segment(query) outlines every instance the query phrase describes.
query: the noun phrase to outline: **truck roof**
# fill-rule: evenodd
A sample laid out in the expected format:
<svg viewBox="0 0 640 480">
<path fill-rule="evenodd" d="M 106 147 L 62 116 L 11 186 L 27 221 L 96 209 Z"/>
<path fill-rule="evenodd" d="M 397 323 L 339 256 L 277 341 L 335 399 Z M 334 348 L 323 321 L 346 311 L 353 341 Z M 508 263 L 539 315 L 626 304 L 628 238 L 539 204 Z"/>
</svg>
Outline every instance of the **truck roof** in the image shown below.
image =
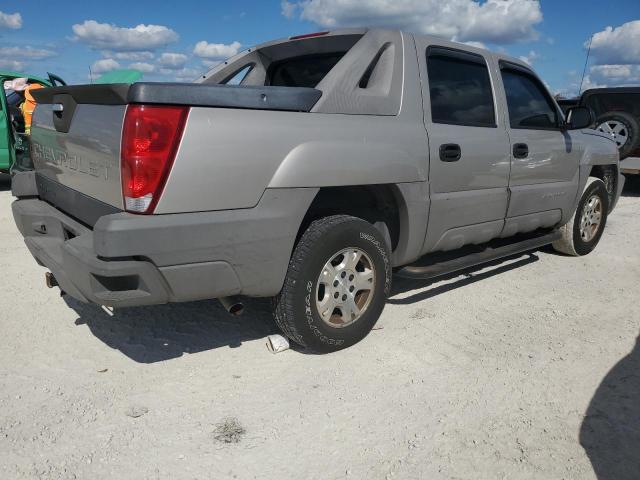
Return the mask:
<svg viewBox="0 0 640 480">
<path fill-rule="evenodd" d="M 453 48 L 461 49 L 481 54 L 485 56 L 493 57 L 499 60 L 503 60 L 513 64 L 519 65 L 528 69 L 533 70 L 532 66 L 518 58 L 502 53 L 497 52 L 481 47 L 462 42 L 450 41 L 443 38 L 432 35 L 413 34 L 409 32 L 402 32 L 406 34 L 412 35 L 416 38 L 425 39 L 431 42 L 448 47 Z"/>
<path fill-rule="evenodd" d="M 605 95 L 606 94 L 640 94 L 640 86 L 632 87 L 604 87 L 594 88 L 588 89 L 582 92 L 579 96 L 575 96 L 570 98 L 562 99 L 557 101 L 566 105 L 570 104 L 576 104 L 583 98 L 595 95 L 601 94 Z"/>
<path fill-rule="evenodd" d="M 208 72 L 199 78 L 205 79 L 218 70 L 251 52 L 255 50 L 260 50 L 282 44 L 299 41 L 304 41 L 312 38 L 357 35 L 363 36 L 368 33 L 381 32 L 397 32 L 417 38 L 426 39 L 434 43 L 452 48 L 462 49 L 509 62 L 532 70 L 532 66 L 518 58 L 465 43 L 450 41 L 437 36 L 417 34 L 396 29 L 368 28 L 345 28 L 293 36 L 269 41 L 254 46 L 239 52 L 234 56 L 215 66 Z"/>
<path fill-rule="evenodd" d="M 634 86 L 636 87 L 630 86 L 632 87 L 610 87 L 594 88 L 585 90 L 582 94 L 584 96 L 586 95 L 601 94 L 630 93 L 640 93 L 640 86 Z"/>
</svg>

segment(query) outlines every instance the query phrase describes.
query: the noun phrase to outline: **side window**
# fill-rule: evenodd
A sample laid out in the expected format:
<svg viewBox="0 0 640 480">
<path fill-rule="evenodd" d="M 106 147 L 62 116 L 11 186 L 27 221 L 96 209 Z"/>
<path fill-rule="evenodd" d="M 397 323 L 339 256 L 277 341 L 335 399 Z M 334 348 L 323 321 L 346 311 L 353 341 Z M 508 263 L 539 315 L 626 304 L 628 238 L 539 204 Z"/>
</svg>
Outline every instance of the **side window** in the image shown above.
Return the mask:
<svg viewBox="0 0 640 480">
<path fill-rule="evenodd" d="M 252 69 L 254 65 L 250 64 L 244 67 L 223 81 L 222 84 L 231 85 L 241 85 L 244 80 Z"/>
<path fill-rule="evenodd" d="M 230 77 L 224 79 L 221 83 L 221 85 L 241 85 L 244 80 L 247 76 L 252 69 L 253 71 L 253 64 L 250 64 L 243 67 L 235 73 L 232 73 Z"/>
<path fill-rule="evenodd" d="M 506 95 L 511 129 L 541 129 L 558 128 L 558 116 L 557 111 L 547 93 L 536 79 L 525 73 L 513 70 L 502 69 L 502 77 Z"/>
<path fill-rule="evenodd" d="M 485 61 L 481 56 L 464 52 L 450 51 L 443 48 L 432 48 L 427 53 L 427 67 L 429 83 L 432 122 L 437 123 L 485 127 L 496 127 L 493 96 L 489 74 Z"/>
</svg>

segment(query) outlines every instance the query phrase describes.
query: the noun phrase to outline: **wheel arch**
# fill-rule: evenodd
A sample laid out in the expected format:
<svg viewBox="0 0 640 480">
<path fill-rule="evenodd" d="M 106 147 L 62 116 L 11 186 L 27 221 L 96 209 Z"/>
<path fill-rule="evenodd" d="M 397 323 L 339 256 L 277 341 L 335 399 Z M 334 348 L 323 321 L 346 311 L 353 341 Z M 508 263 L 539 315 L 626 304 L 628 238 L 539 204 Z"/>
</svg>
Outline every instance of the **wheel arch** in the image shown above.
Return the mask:
<svg viewBox="0 0 640 480">
<path fill-rule="evenodd" d="M 604 182 L 604 177 L 614 175 L 615 183 L 613 193 L 610 197 L 609 211 L 612 211 L 615 206 L 620 195 L 624 180 L 619 170 L 619 157 L 618 150 L 614 142 L 600 133 L 589 130 L 587 131 L 582 131 L 579 138 L 584 147 L 579 164 L 579 171 L 578 188 L 572 209 L 573 212 L 578 204 L 580 198 L 590 176 L 602 179 Z"/>
<path fill-rule="evenodd" d="M 609 211 L 610 213 L 615 205 L 616 195 L 618 190 L 619 174 L 619 169 L 617 165 L 607 164 L 609 165 L 593 165 L 588 176 L 598 178 L 604 182 L 609 198 Z"/>
<path fill-rule="evenodd" d="M 412 184 L 377 184 L 321 187 L 308 208 L 299 227 L 296 239 L 296 243 L 311 223 L 320 218 L 340 214 L 351 215 L 368 221 L 381 231 L 387 242 L 392 253 L 392 262 L 394 266 L 406 263 L 418 257 L 424 238 L 428 213 L 428 195 L 419 195 L 424 184 L 420 181 Z M 424 209 L 417 207 L 422 204 Z"/>
</svg>

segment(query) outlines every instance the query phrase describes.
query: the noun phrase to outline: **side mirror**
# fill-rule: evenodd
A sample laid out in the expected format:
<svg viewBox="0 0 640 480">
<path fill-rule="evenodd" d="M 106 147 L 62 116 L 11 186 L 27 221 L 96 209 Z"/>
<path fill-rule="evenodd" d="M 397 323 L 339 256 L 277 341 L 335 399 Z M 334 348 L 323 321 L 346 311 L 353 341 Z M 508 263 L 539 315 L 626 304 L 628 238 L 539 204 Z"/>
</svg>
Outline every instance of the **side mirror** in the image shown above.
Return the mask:
<svg viewBox="0 0 640 480">
<path fill-rule="evenodd" d="M 590 108 L 586 107 L 573 107 L 568 109 L 566 117 L 566 128 L 569 130 L 574 130 L 587 128 L 591 127 L 595 120 L 595 116 Z"/>
</svg>

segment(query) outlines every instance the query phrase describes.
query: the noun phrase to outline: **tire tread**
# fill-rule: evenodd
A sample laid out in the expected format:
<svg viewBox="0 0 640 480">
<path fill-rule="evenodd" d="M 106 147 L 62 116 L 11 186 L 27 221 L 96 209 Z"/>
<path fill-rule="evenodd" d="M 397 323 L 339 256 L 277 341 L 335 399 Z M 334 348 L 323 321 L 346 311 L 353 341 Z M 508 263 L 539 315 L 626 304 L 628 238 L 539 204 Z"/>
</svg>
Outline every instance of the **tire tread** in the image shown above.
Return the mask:
<svg viewBox="0 0 640 480">
<path fill-rule="evenodd" d="M 277 325 L 288 338 L 306 348 L 308 346 L 296 328 L 294 321 L 293 291 L 300 278 L 300 268 L 304 259 L 312 255 L 313 248 L 326 233 L 343 223 L 361 219 L 347 215 L 335 215 L 321 218 L 312 222 L 303 234 L 295 247 L 290 260 L 284 285 L 280 294 L 273 299 L 273 309 L 274 319 Z"/>
<path fill-rule="evenodd" d="M 553 249 L 560 253 L 561 253 L 571 256 L 582 256 L 576 249 L 574 238 L 574 225 L 576 220 L 575 218 L 578 210 L 582 202 L 578 202 L 578 208 L 574 212 L 570 220 L 559 229 L 562 235 L 562 237 L 552 243 Z M 581 198 L 589 187 L 596 182 L 600 182 L 606 193 L 606 188 L 604 182 L 600 179 L 596 177 L 589 177 L 582 193 Z M 604 200 L 608 202 L 608 195 Z M 606 212 L 605 215 L 605 222 L 606 220 Z"/>
</svg>

